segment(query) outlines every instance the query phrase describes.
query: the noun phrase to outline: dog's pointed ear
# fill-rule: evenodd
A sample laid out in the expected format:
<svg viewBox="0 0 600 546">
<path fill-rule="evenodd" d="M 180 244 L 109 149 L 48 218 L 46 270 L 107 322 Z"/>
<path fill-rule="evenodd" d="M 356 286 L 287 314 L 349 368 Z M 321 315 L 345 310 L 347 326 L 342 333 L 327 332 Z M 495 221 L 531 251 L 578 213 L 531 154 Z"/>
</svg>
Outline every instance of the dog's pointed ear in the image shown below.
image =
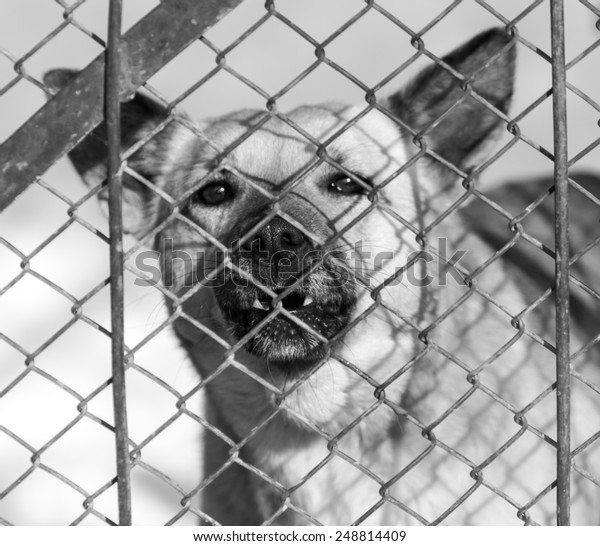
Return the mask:
<svg viewBox="0 0 600 546">
<path fill-rule="evenodd" d="M 507 114 L 513 91 L 515 60 L 514 40 L 501 29 L 491 29 L 477 36 L 442 59 L 443 64 L 434 64 L 423 70 L 407 88 L 388 98 L 388 107 L 395 116 L 415 131 L 422 132 L 428 147 L 459 168 L 466 169 L 476 160 L 475 155 L 495 130 L 501 126 L 502 119 L 474 95 L 469 94 L 471 89 L 494 108 Z M 461 75 L 464 79 L 457 76 L 453 71 Z"/>
<path fill-rule="evenodd" d="M 123 227 L 126 232 L 139 236 L 151 229 L 156 222 L 159 197 L 153 190 L 129 174 L 124 173 L 122 178 L 123 186 Z M 121 105 L 121 137 L 122 149 L 126 150 L 155 130 L 167 117 L 167 112 L 159 103 L 148 96 L 138 92 L 131 100 Z M 103 123 L 79 143 L 69 154 L 69 158 L 86 184 L 94 188 L 106 179 L 107 140 L 105 123 Z M 166 167 L 168 150 L 174 129 L 172 122 L 153 137 L 128 159 L 127 165 L 147 180 L 160 187 L 161 177 Z M 67 69 L 56 69 L 45 74 L 44 83 L 54 93 L 71 83 L 79 72 Z M 105 187 L 98 195 L 102 207 L 106 212 L 108 193 Z"/>
</svg>

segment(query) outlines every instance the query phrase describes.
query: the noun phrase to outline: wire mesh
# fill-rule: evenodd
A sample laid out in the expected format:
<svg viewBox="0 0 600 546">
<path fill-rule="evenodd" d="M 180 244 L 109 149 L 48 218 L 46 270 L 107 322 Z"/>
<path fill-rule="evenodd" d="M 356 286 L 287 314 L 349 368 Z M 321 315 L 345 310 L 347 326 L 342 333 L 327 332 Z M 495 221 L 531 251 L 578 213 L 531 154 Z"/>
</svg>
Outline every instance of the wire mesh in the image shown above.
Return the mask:
<svg viewBox="0 0 600 546">
<path fill-rule="evenodd" d="M 103 62 L 94 61 L 80 73 L 62 73 L 45 80 L 25 67 L 65 32 L 74 30 L 95 46 L 107 47 L 101 33 L 81 21 L 87 2 L 54 2 L 63 20 L 20 55 L 1 47 L 0 53 L 16 73 L 0 88 L 0 105 L 23 83 L 53 97 L 1 145 L 3 215 L 16 226 L 0 239 L 7 270 L 0 296 L 5 301 L 0 337 L 7 365 L 0 384 L 1 428 L 9 472 L 0 484 L 0 522 L 10 524 L 51 522 L 36 515 L 30 500 L 41 488 L 70 497 L 52 523 L 129 523 L 131 509 L 134 523 L 339 524 L 570 523 L 597 523 L 600 475 L 594 454 L 600 435 L 600 382 L 597 358 L 599 285 L 596 280 L 598 176 L 575 168 L 594 164 L 600 139 L 565 118 L 572 98 L 598 118 L 598 93 L 577 76 L 600 45 L 596 28 L 591 43 L 570 46 L 569 16 L 599 20 L 599 8 L 585 0 L 566 6 L 567 33 L 559 15 L 563 2 L 537 0 L 525 6 L 483 0 L 438 2 L 420 10 L 386 1 L 331 2 L 299 11 L 290 1 L 245 2 L 227 16 L 236 2 L 160 2 L 123 35 L 119 65 L 122 100 L 141 87 L 142 123 L 124 114 L 122 149 L 107 172 L 121 164 L 126 238 L 120 263 L 125 269 L 125 293 L 109 304 L 105 295 L 115 284 L 115 270 L 102 265 L 92 279 L 77 279 L 81 260 L 118 251 L 119 216 L 111 215 L 109 234 L 95 204 L 106 202 L 106 170 L 76 150 L 95 150 L 108 137 L 102 122 Z M 435 132 L 469 99 L 506 129 L 482 160 L 468 168 L 436 149 Z M 298 278 L 282 287 L 263 281 L 241 256 L 283 224 L 289 240 L 306 241 L 318 255 Z M 553 83 L 543 78 L 506 114 L 479 89 L 485 71 L 510 50 L 556 73 Z M 336 331 L 326 334 L 318 319 L 299 312 L 298 292 L 312 278 L 311 295 L 323 297 L 327 259 L 340 264 L 363 299 Z M 404 119 L 388 97 L 427 66 L 452 77 L 455 99 L 425 123 Z M 364 131 L 374 117 L 400 131 L 384 146 L 406 145 L 404 160 L 394 165 L 390 151 L 375 187 L 336 147 Z M 467 74 L 458 71 L 444 54 L 473 36 L 445 44 L 467 9 L 478 13 L 486 27 L 502 27 L 505 44 Z M 357 214 L 344 214 L 339 205 L 312 204 L 336 228 L 332 231 L 298 213 L 297 195 L 323 172 L 334 173 L 369 200 Z M 277 366 L 248 355 L 248 346 L 277 334 L 282 325 L 319 347 L 319 356 L 298 373 L 279 376 Z M 314 82 L 330 81 L 343 80 L 356 107 L 350 111 L 335 110 L 329 131 L 319 131 L 288 105 Z M 242 215 L 211 222 L 195 217 L 192 207 L 225 167 L 239 189 L 252 196 Z M 444 201 L 427 194 L 420 214 L 412 217 L 385 198 L 430 163 L 456 186 Z M 261 319 L 234 333 L 220 325 L 227 310 L 214 308 L 220 278 L 246 284 Z M 55 224 L 26 249 L 16 242 L 25 226 L 9 216 L 39 190 L 38 208 L 57 208 Z M 314 52 L 299 63 L 282 44 L 280 71 L 269 80 L 258 68 L 268 60 L 243 56 L 254 40 L 266 39 L 268 52 L 282 35 Z M 124 354 L 124 379 L 116 417 L 107 401 L 117 382 L 107 344 L 117 337 L 109 315 L 125 302 Z M 142 294 L 164 300 L 161 316 L 132 334 L 128 332 L 127 281 Z M 194 98 L 201 118 L 215 117 L 216 99 L 227 92 L 249 97 L 258 110 L 199 125 L 182 113 Z M 407 247 L 395 269 L 366 261 L 398 248 L 393 241 L 354 237 L 375 218 L 392 226 Z M 72 276 L 57 275 L 42 258 L 76 228 L 86 253 L 58 265 Z M 390 30 L 389 48 L 364 61 L 375 69 L 363 76 L 352 60 L 374 35 L 360 33 L 366 24 Z M 74 190 L 51 179 L 53 164 L 68 151 L 88 186 Z M 278 180 L 266 183 L 256 163 L 272 161 L 255 143 L 274 133 L 268 144 L 279 151 Z M 431 260 L 450 295 L 439 301 L 420 284 Z M 526 180 L 500 185 L 534 157 L 544 166 Z M 554 114 L 561 120 L 554 143 L 532 128 Z M 71 345 L 83 370 L 61 365 L 54 348 Z M 55 301 L 62 311 L 39 323 L 33 320 L 40 301 Z M 280 143 L 301 142 L 306 159 L 298 163 Z M 402 282 L 421 299 L 416 312 L 409 296 L 390 297 Z M 378 351 L 393 342 L 405 345 L 377 366 Z M 113 446 L 115 434 L 129 445 L 116 466 Z M 158 173 L 170 154 L 186 169 Z M 184 57 L 177 83 L 171 83 L 170 64 Z M 158 71 L 156 82 L 169 81 L 168 93 L 146 81 Z M 158 283 L 147 260 L 162 261 Z M 554 38 L 546 44 L 532 29 L 543 28 Z M 343 14 L 327 24 L 324 9 Z M 26 312 L 23 331 L 10 325 Z M 199 249 L 210 273 L 199 273 Z M 164 184 L 169 175 L 177 179 L 177 192 Z M 64 408 L 59 416 L 45 411 L 46 405 Z M 124 426 L 125 391 L 130 427 Z M 352 402 L 330 410 L 345 395 Z M 202 93 L 215 85 L 211 103 Z M 559 54 L 566 36 L 566 64 Z M 168 334 L 172 344 L 158 344 Z"/>
</svg>

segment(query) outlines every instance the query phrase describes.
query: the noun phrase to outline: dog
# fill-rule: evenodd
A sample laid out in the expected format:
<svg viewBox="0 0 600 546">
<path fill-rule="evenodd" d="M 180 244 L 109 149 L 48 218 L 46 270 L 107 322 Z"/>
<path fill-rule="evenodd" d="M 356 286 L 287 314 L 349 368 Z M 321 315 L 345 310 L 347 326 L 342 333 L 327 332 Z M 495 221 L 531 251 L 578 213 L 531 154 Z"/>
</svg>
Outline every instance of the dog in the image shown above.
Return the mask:
<svg viewBox="0 0 600 546">
<path fill-rule="evenodd" d="M 359 107 L 334 104 L 300 107 L 288 113 L 246 110 L 199 123 L 171 115 L 142 91 L 122 106 L 123 152 L 132 149 L 123 181 L 124 229 L 160 251 L 163 282 L 176 333 L 201 376 L 207 400 L 201 511 L 204 523 L 235 525 L 368 524 L 372 525 L 554 523 L 555 517 L 556 439 L 554 317 L 550 300 L 538 298 L 554 283 L 551 270 L 536 263 L 548 258 L 536 248 L 522 252 L 521 223 L 508 222 L 524 210 L 540 187 L 522 182 L 483 200 L 474 196 L 477 180 L 501 132 L 506 130 L 514 80 L 515 39 L 502 30 L 492 29 L 477 36 L 419 73 L 410 83 L 381 101 L 370 94 Z M 600 519 L 599 463 L 591 441 L 573 457 L 572 512 L 575 523 L 598 524 Z M 574 449 L 599 431 L 600 399 L 592 387 L 574 379 L 572 416 Z M 68 154 L 86 184 L 95 187 L 105 181 L 105 129 L 101 126 Z M 591 384 L 600 385 L 594 345 L 572 364 Z M 596 334 L 591 316 L 575 320 L 571 339 L 577 347 Z M 46 85 L 57 91 L 77 75 L 72 70 L 54 70 L 45 76 Z M 515 215 L 504 219 L 490 203 L 505 196 L 511 197 Z M 544 237 L 553 230 L 551 217 L 534 234 Z M 105 188 L 97 195 L 105 205 Z"/>
</svg>

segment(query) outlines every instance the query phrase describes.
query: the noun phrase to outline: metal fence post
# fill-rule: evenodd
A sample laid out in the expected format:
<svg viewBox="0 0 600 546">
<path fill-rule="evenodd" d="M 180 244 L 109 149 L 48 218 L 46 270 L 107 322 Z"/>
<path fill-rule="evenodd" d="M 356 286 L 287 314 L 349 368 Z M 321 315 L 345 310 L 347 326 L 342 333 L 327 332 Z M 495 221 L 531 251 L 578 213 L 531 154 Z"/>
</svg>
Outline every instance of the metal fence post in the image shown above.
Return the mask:
<svg viewBox="0 0 600 546">
<path fill-rule="evenodd" d="M 111 297 L 111 319 L 113 402 L 115 423 L 119 520 L 120 525 L 131 525 L 131 506 L 130 473 L 126 401 L 124 349 L 123 271 L 122 188 L 121 168 L 120 101 L 120 60 L 122 0 L 111 0 L 110 4 L 108 38 L 106 54 L 105 105 L 105 113 L 108 137 L 108 168 L 109 200 Z"/>
<path fill-rule="evenodd" d="M 568 231 L 568 163 L 567 140 L 566 85 L 564 22 L 564 11 L 563 0 L 551 0 L 552 41 L 553 120 L 554 124 L 554 173 L 555 189 L 556 307 L 557 432 L 557 525 L 570 525 L 570 476 L 571 464 L 570 441 L 570 380 L 569 299 L 569 254 Z"/>
</svg>

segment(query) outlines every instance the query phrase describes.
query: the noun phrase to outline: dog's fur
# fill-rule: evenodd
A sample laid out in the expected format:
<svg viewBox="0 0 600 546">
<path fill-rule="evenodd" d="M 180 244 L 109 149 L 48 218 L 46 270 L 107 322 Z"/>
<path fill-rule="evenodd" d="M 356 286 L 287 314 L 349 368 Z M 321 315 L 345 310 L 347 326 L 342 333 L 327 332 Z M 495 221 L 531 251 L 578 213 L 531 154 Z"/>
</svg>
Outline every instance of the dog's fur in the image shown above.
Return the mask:
<svg viewBox="0 0 600 546">
<path fill-rule="evenodd" d="M 153 244 L 163 252 L 163 271 L 181 302 L 167 299 L 178 317 L 174 328 L 205 381 L 207 419 L 214 428 L 205 434 L 205 476 L 210 478 L 202 492 L 202 509 L 209 519 L 224 524 L 303 524 L 317 521 L 324 524 L 397 524 L 430 523 L 462 524 L 553 523 L 555 516 L 555 430 L 553 313 L 541 304 L 521 314 L 554 281 L 536 262 L 545 258 L 536 248 L 534 258 L 518 254 L 523 239 L 507 254 L 493 254 L 520 230 L 508 231 L 508 218 L 492 229 L 494 208 L 472 197 L 465 212 L 453 205 L 472 192 L 475 176 L 462 183 L 460 173 L 476 173 L 505 123 L 513 86 L 515 46 L 502 31 L 493 30 L 478 36 L 417 76 L 413 82 L 372 109 L 331 105 L 301 107 L 284 116 L 246 110 L 189 128 L 191 123 L 172 119 L 129 159 L 128 166 L 157 187 L 159 194 L 129 175 L 124 178 L 125 229 L 141 238 L 163 222 Z M 123 148 L 127 149 L 162 124 L 166 114 L 142 94 L 123 106 Z M 577 382 L 573 390 L 573 446 L 598 432 L 600 403 L 594 390 Z M 71 152 L 70 157 L 87 183 L 95 186 L 105 178 L 102 127 Z M 599 488 L 574 471 L 572 513 L 577 524 L 600 522 Z M 437 239 L 445 236 L 448 250 L 468 249 L 459 265 L 468 282 L 460 282 L 451 262 L 450 273 L 438 271 L 444 252 Z M 198 257 L 196 271 L 225 271 L 218 283 L 202 276 L 194 280 L 182 260 L 171 260 L 173 249 Z M 600 476 L 591 446 L 575 456 L 579 469 Z M 599 385 L 591 349 L 575 362 L 577 369 Z M 530 202 L 517 184 L 510 189 L 515 216 Z M 58 89 L 75 74 L 60 70 L 47 74 L 46 84 Z M 593 326 L 572 331 L 574 345 L 595 335 Z M 387 259 L 368 268 L 369 253 L 387 252 Z M 227 261 L 216 253 L 217 245 L 233 248 Z M 428 264 L 422 250 L 443 255 Z M 307 295 L 315 302 L 308 309 L 298 307 Z M 164 223 L 171 211 L 167 198 L 171 198 L 177 214 Z M 534 235 L 552 230 L 549 219 Z M 433 283 L 414 283 L 427 275 L 435 276 Z M 225 201 L 208 204 L 221 191 Z M 264 255 L 274 267 L 264 268 Z"/>
</svg>

